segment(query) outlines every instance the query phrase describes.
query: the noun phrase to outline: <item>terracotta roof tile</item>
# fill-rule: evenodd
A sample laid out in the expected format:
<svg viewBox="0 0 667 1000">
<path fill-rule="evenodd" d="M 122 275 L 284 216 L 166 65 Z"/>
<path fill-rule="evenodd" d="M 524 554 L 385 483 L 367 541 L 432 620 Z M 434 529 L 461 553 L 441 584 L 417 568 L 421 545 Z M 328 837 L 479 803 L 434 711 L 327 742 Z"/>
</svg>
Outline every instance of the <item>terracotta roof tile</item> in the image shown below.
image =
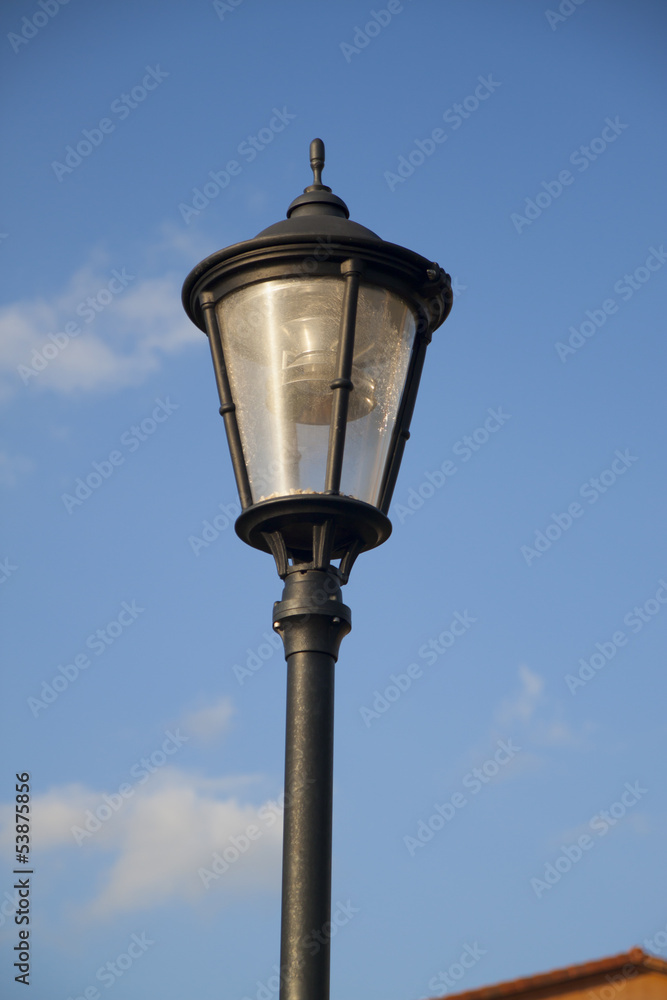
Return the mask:
<svg viewBox="0 0 667 1000">
<path fill-rule="evenodd" d="M 536 975 L 517 979 L 454 994 L 447 994 L 447 1000 L 498 1000 L 505 997 L 516 996 L 532 991 L 566 985 L 573 982 L 611 972 L 628 964 L 633 965 L 641 972 L 656 971 L 667 975 L 667 962 L 648 954 L 638 947 L 634 947 L 628 952 L 594 961 L 565 967 Z"/>
</svg>

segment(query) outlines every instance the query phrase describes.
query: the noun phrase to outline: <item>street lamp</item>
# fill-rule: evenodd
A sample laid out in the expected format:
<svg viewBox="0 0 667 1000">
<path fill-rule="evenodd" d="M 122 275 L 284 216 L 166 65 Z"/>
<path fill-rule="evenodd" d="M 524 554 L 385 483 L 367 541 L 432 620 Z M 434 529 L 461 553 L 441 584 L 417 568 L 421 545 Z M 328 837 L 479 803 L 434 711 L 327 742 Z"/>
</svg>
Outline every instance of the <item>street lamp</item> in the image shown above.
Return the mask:
<svg viewBox="0 0 667 1000">
<path fill-rule="evenodd" d="M 183 305 L 190 319 L 208 335 L 224 422 L 242 509 L 235 526 L 242 541 L 273 555 L 284 586 L 282 600 L 274 605 L 273 626 L 283 639 L 288 668 L 281 955 L 281 1000 L 328 1000 L 329 960 L 334 673 L 340 643 L 351 627 L 350 609 L 342 602 L 341 590 L 358 555 L 386 541 L 392 529 L 387 515 L 409 428 L 428 341 L 452 308 L 451 278 L 439 266 L 349 220 L 348 206 L 321 182 L 325 144 L 317 138 L 309 146 L 313 181 L 289 206 L 286 219 L 262 231 L 256 238 L 219 251 L 198 264 L 183 283 Z M 313 955 L 312 932 L 325 942 Z"/>
</svg>

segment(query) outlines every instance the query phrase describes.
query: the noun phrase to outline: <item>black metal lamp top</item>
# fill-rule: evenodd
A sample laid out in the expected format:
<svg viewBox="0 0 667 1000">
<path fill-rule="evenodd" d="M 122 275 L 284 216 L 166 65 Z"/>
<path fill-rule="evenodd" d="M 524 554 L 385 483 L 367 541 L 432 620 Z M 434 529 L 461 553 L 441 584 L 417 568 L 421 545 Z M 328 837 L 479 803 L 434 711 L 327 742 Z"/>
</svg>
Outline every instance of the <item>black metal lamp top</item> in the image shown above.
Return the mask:
<svg viewBox="0 0 667 1000">
<path fill-rule="evenodd" d="M 453 301 L 449 276 L 437 265 L 405 247 L 385 241 L 377 233 L 350 219 L 347 204 L 320 181 L 325 159 L 324 141 L 316 137 L 310 144 L 310 162 L 314 182 L 290 203 L 284 219 L 265 228 L 252 239 L 221 249 L 203 260 L 190 272 L 183 285 L 182 300 L 185 311 L 200 329 L 206 330 L 201 308 L 200 293 L 215 273 L 244 252 L 264 251 L 268 254 L 279 253 L 289 244 L 303 247 L 304 255 L 311 260 L 322 260 L 324 247 L 330 260 L 342 259 L 354 249 L 366 248 L 372 252 L 379 252 L 385 260 L 391 259 L 402 269 L 407 268 L 412 272 L 411 283 L 419 286 L 429 304 L 428 335 L 445 320 Z"/>
<path fill-rule="evenodd" d="M 287 217 L 315 215 L 320 216 L 334 216 L 345 219 L 349 219 L 349 210 L 344 201 L 332 193 L 332 189 L 321 182 L 321 175 L 325 160 L 325 149 L 323 141 L 319 138 L 312 140 L 310 146 L 310 163 L 313 174 L 313 183 L 304 189 L 304 193 L 293 201 L 287 211 Z"/>
<path fill-rule="evenodd" d="M 378 235 L 365 227 L 349 220 L 349 210 L 345 202 L 332 192 L 331 188 L 322 183 L 321 176 L 325 161 L 325 147 L 322 139 L 316 138 L 310 143 L 310 165 L 313 172 L 313 183 L 305 188 L 303 193 L 293 200 L 287 210 L 286 219 L 265 229 L 258 234 L 258 238 L 266 236 L 296 236 L 300 234 L 306 235 L 316 232 L 323 236 L 371 239 L 381 241 Z"/>
</svg>

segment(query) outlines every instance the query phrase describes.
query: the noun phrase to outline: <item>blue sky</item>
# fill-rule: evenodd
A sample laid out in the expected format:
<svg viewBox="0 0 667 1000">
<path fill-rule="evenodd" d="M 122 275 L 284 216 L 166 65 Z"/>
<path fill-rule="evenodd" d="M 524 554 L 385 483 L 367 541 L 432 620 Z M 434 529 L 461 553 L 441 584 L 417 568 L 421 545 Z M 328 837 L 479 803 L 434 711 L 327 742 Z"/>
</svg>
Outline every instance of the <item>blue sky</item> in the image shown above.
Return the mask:
<svg viewBox="0 0 667 1000">
<path fill-rule="evenodd" d="M 272 603 L 282 592 L 271 558 L 244 546 L 233 530 L 236 495 L 205 337 L 188 322 L 180 304 L 181 281 L 201 258 L 277 222 L 309 180 L 308 143 L 320 135 L 328 146 L 324 180 L 348 203 L 353 220 L 440 263 L 454 277 L 455 307 L 431 345 L 392 509 L 393 537 L 358 561 L 344 595 L 354 618 L 337 667 L 333 888 L 332 996 L 417 1000 L 643 946 L 666 958 L 664 758 L 667 565 L 664 544 L 664 290 L 667 273 L 664 167 L 664 8 L 652 2 L 392 2 L 113 3 L 46 0 L 2 5 L 4 143 L 0 328 L 3 660 L 2 996 L 22 995 L 13 978 L 14 773 L 30 772 L 34 822 L 31 930 L 33 1000 L 82 997 L 271 1000 L 279 954 L 280 814 L 284 743 L 284 661 L 270 630 Z M 208 876 L 222 851 L 231 863 Z"/>
</svg>

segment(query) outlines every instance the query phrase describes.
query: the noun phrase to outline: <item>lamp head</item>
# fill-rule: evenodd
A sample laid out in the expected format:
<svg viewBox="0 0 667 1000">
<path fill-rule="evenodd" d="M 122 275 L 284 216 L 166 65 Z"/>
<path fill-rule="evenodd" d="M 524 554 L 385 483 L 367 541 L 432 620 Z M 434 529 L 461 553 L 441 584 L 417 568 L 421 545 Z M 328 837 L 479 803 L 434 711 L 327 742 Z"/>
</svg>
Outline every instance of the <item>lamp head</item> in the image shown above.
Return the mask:
<svg viewBox="0 0 667 1000">
<path fill-rule="evenodd" d="M 182 302 L 190 318 L 208 334 L 242 508 L 236 532 L 251 545 L 274 553 L 281 571 L 292 559 L 313 565 L 334 558 L 350 559 L 385 540 L 392 529 L 387 514 L 408 431 L 427 344 L 452 307 L 451 279 L 438 265 L 405 248 L 385 241 L 372 231 L 350 220 L 347 205 L 321 182 L 325 153 L 323 140 L 315 138 L 309 147 L 313 181 L 289 206 L 286 219 L 263 230 L 255 239 L 231 246 L 202 261 L 185 280 Z"/>
</svg>

